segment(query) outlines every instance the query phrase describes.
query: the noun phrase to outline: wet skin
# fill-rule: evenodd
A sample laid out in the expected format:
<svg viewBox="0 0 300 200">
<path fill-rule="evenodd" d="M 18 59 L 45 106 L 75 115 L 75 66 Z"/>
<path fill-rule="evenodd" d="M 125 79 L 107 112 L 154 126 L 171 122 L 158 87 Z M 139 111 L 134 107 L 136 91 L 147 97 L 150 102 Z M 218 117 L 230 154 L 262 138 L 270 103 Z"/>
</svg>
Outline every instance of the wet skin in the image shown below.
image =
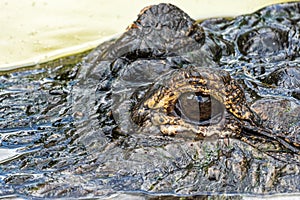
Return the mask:
<svg viewBox="0 0 300 200">
<path fill-rule="evenodd" d="M 193 191 L 198 194 L 204 191 L 252 192 L 257 193 L 272 191 L 300 191 L 298 170 L 299 166 L 300 133 L 299 70 L 300 35 L 299 20 L 300 7 L 299 3 L 272 5 L 253 14 L 237 17 L 233 19 L 224 18 L 195 21 L 180 9 L 170 4 L 161 4 L 147 7 L 141 11 L 137 18 L 119 38 L 102 44 L 89 55 L 81 66 L 79 88 L 83 86 L 95 92 L 97 111 L 97 123 L 93 126 L 101 130 L 110 143 L 104 151 L 108 158 L 100 163 L 109 161 L 106 167 L 117 173 L 122 170 L 134 177 L 138 171 L 145 182 L 141 183 L 141 187 L 154 192 L 167 191 L 176 192 L 183 188 L 183 193 Z M 110 155 L 115 155 L 118 150 L 118 157 L 124 155 L 123 160 L 110 163 Z M 156 170 L 168 169 L 161 180 L 157 178 Z M 150 172 L 155 173 L 153 184 Z"/>
<path fill-rule="evenodd" d="M 99 91 L 104 91 L 112 87 L 112 91 L 119 94 L 112 97 L 118 106 L 113 106 L 112 114 L 121 125 L 114 130 L 120 134 L 131 132 L 194 138 L 201 139 L 212 136 L 237 138 L 251 145 L 263 146 L 263 142 L 275 142 L 278 149 L 299 153 L 300 142 L 298 138 L 299 132 L 299 99 L 293 97 L 299 87 L 299 79 L 300 73 L 298 65 L 280 64 L 287 60 L 293 61 L 298 56 L 296 40 L 294 35 L 299 32 L 299 26 L 286 21 L 284 29 L 275 25 L 277 19 L 264 23 L 250 18 L 248 22 L 239 22 L 239 18 L 234 20 L 218 19 L 207 20 L 201 23 L 195 21 L 177 7 L 167 4 L 161 4 L 143 9 L 135 22 L 128 27 L 126 32 L 115 41 L 108 45 L 99 46 L 100 54 L 92 57 L 95 68 L 102 68 L 106 65 L 110 64 L 110 70 L 102 75 Z M 285 115 L 272 112 L 292 108 L 282 108 L 280 103 L 275 103 L 270 106 L 261 106 L 271 101 L 286 101 L 286 104 L 293 104 L 292 114 Z M 274 124 L 284 121 L 293 128 L 287 129 L 273 130 L 270 121 Z M 227 31 L 234 22 L 241 23 L 239 31 Z M 288 10 L 298 8 L 298 3 L 281 5 Z M 128 116 L 118 119 L 118 110 L 129 112 Z M 256 13 L 276 12 L 271 7 Z M 121 101 L 130 101 L 129 106 L 122 107 Z M 244 70 L 245 76 L 241 76 L 240 70 Z"/>
<path fill-rule="evenodd" d="M 39 67 L 1 74 L 0 79 L 0 139 L 1 149 L 10 150 L 14 156 L 1 160 L 0 195 L 19 195 L 23 198 L 64 197 L 71 198 L 102 197 L 107 198 L 118 193 L 133 193 L 141 196 L 145 193 L 152 195 L 170 194 L 191 199 L 193 195 L 222 194 L 267 194 L 300 192 L 300 69 L 300 2 L 269 6 L 251 14 L 230 18 L 219 18 L 195 21 L 176 6 L 165 4 L 150 6 L 142 10 L 137 19 L 119 37 L 101 44 L 82 61 L 75 60 L 72 55 L 65 64 L 58 60 L 52 67 L 49 63 Z"/>
</svg>

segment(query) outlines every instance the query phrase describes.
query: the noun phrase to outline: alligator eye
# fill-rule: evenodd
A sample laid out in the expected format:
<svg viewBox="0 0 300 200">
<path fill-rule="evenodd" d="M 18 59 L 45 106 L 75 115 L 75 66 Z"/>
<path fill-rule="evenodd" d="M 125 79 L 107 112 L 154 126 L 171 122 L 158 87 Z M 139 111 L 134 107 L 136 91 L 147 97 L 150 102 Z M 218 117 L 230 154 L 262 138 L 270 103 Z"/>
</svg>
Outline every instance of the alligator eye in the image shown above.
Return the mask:
<svg viewBox="0 0 300 200">
<path fill-rule="evenodd" d="M 199 125 L 203 125 L 216 124 L 222 119 L 224 111 L 224 107 L 222 103 L 217 100 L 213 97 L 209 95 L 204 95 L 200 93 L 196 93 L 188 92 L 189 93 L 185 93 L 181 94 L 177 101 L 175 105 L 174 110 L 177 116 L 181 117 L 184 120 L 191 123 Z"/>
</svg>

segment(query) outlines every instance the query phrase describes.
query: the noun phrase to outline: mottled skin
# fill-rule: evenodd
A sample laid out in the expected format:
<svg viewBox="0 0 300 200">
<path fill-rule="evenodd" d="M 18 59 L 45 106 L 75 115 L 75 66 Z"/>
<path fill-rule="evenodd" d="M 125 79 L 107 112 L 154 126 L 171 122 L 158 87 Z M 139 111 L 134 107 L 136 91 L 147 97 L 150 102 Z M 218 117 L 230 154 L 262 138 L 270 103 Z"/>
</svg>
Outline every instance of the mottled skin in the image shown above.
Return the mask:
<svg viewBox="0 0 300 200">
<path fill-rule="evenodd" d="M 279 112 L 287 108 L 283 108 L 278 104 L 271 103 L 267 101 L 257 102 L 253 107 L 256 112 L 252 111 L 247 104 L 242 88 L 232 79 L 228 73 L 217 69 L 201 68 L 190 66 L 183 70 L 181 69 L 165 75 L 163 79 L 151 86 L 147 93 L 133 108 L 131 116 L 133 121 L 141 127 L 139 132 L 148 132 L 147 128 L 153 126 L 158 126 L 162 134 L 171 136 L 184 134 L 184 137 L 202 138 L 209 136 L 216 136 L 220 138 L 228 137 L 237 138 L 249 143 L 248 138 L 262 140 L 269 138 L 265 142 L 271 140 L 279 142 L 278 146 L 282 145 L 295 153 L 299 153 L 300 142 L 294 138 L 296 134 L 289 134 L 293 137 L 288 137 L 288 130 L 283 129 L 278 131 L 275 137 L 275 131 L 261 125 L 260 120 L 256 113 L 263 117 L 265 121 L 270 121 L 274 117 L 273 108 Z M 211 103 L 210 112 L 215 110 L 221 114 L 216 122 L 207 121 L 199 122 L 188 119 L 184 119 L 177 113 L 173 110 L 181 94 L 195 93 L 199 96 L 209 96 L 219 102 L 217 103 Z M 278 124 L 282 122 L 286 124 L 292 123 L 299 115 L 299 107 L 297 107 L 294 116 L 290 117 L 286 115 L 276 119 Z M 195 110 L 199 109 L 195 101 L 190 110 Z M 293 133 L 299 130 L 297 125 L 297 130 L 289 131 Z M 266 116 L 262 116 L 263 112 L 267 112 Z M 218 108 L 219 104 L 223 106 L 221 109 Z M 212 113 L 208 114 L 212 117 Z M 204 115 L 206 113 L 199 113 Z"/>
<path fill-rule="evenodd" d="M 220 137 L 231 136 L 235 136 L 240 134 L 245 123 L 250 123 L 252 126 L 258 124 L 257 117 L 249 108 L 247 104 L 242 90 L 236 82 L 230 78 L 229 74 L 220 70 L 214 69 L 193 67 L 192 65 L 186 68 L 173 71 L 172 73 L 165 75 L 164 79 L 158 82 L 150 88 L 148 92 L 151 94 L 146 96 L 133 108 L 132 115 L 133 121 L 142 127 L 155 125 L 160 127 L 161 132 L 166 135 L 176 135 L 185 132 L 191 134 L 195 134 L 199 137 L 211 136 L 215 134 Z M 198 95 L 209 96 L 217 100 L 222 106 L 220 119 L 215 124 L 209 121 L 203 123 L 199 122 L 192 122 L 183 119 L 174 112 L 175 105 L 180 96 L 186 93 L 198 93 Z M 211 110 L 218 109 L 217 104 L 215 109 L 213 104 Z M 195 107 L 190 109 L 199 109 L 195 103 Z"/>
<path fill-rule="evenodd" d="M 290 95 L 297 95 L 299 71 L 297 64 L 293 67 L 282 66 L 281 61 L 292 60 L 298 56 L 298 46 L 293 35 L 299 31 L 297 26 L 286 23 L 287 28 L 283 29 L 275 26 L 271 22 L 257 22 L 249 17 L 235 19 L 236 24 L 241 24 L 241 31 L 230 31 L 231 21 L 206 20 L 202 23 L 198 23 L 178 8 L 167 3 L 147 7 L 140 12 L 137 20 L 128 27 L 126 32 L 115 41 L 99 46 L 95 54 L 91 54 L 86 62 L 92 65 L 92 70 L 86 76 L 99 77 L 100 81 L 97 88 L 98 92 L 106 94 L 106 100 L 112 95 L 111 115 L 107 118 L 113 118 L 119 126 L 114 126 L 106 121 L 112 121 L 105 118 L 101 119 L 101 125 L 110 127 L 109 135 L 114 128 L 114 133 L 127 134 L 131 132 L 158 135 L 157 130 L 163 135 L 180 136 L 196 138 L 203 138 L 207 136 L 228 137 L 237 138 L 257 147 L 264 146 L 259 142 L 267 142 L 274 141 L 281 150 L 285 148 L 289 151 L 299 153 L 298 129 L 299 125 L 299 114 L 287 119 L 287 121 L 297 121 L 293 124 L 294 130 L 275 131 L 264 122 L 273 118 L 272 114 L 262 116 L 263 110 L 274 114 L 273 110 L 281 110 L 276 103 L 270 110 L 260 105 L 265 103 L 264 98 L 283 94 L 288 101 L 294 101 L 298 110 L 299 104 L 298 99 L 293 99 Z M 193 91 L 198 97 L 202 95 L 212 97 L 218 106 L 210 105 L 212 109 L 205 109 L 212 112 L 203 115 L 212 115 L 214 109 L 219 112 L 221 117 L 213 122 L 207 120 L 196 122 L 175 111 L 180 96 Z M 256 101 L 256 97 L 251 97 L 251 90 L 263 99 L 259 101 L 251 108 L 250 104 Z M 300 6 L 296 3 L 283 5 L 287 9 L 297 10 Z M 199 108 L 197 103 L 188 108 L 190 112 L 197 112 Z M 267 13 L 277 11 L 271 7 L 257 12 Z M 100 107 L 100 112 L 105 112 L 110 104 Z M 289 28 L 292 39 L 288 38 Z M 240 76 L 241 70 L 246 78 Z M 282 120 L 277 117 L 277 124 Z M 249 24 L 244 23 L 247 18 Z M 267 91 L 266 95 L 261 93 Z"/>
<path fill-rule="evenodd" d="M 148 85 L 147 92 L 143 93 L 142 97 L 134 98 L 130 116 L 133 122 L 139 126 L 136 132 L 147 133 L 153 131 L 153 127 L 157 127 L 163 135 L 203 138 L 209 136 L 238 138 L 250 144 L 256 139 L 267 142 L 271 141 L 278 142 L 277 146 L 281 146 L 298 154 L 300 145 L 299 141 L 287 136 L 289 130 L 275 131 L 263 123 L 258 115 L 262 113 L 261 109 L 272 113 L 272 110 L 280 110 L 277 104 L 270 108 L 255 105 L 253 109 L 249 108 L 243 89 L 225 70 L 208 67 L 217 62 L 220 55 L 225 57 L 232 52 L 230 42 L 218 37 L 212 38 L 210 34 L 206 34 L 202 27 L 177 8 L 166 4 L 159 5 L 147 7 L 141 11 L 137 20 L 129 26 L 126 32 L 97 60 L 122 58 L 122 62 L 117 62 L 117 71 L 123 71 L 120 76 L 125 76 L 127 81 L 136 80 L 137 73 L 130 72 L 130 76 L 126 77 L 135 62 L 139 63 L 141 69 L 144 64 L 146 72 L 150 68 L 160 68 L 155 63 L 151 67 L 146 60 L 156 60 L 161 59 L 169 68 L 161 70 L 156 74 L 150 74 L 146 77 L 142 75 Z M 241 54 L 252 59 L 259 59 L 264 56 L 272 56 L 274 52 L 279 52 L 288 46 L 287 42 L 287 32 L 268 27 L 259 27 L 249 31 L 238 37 L 238 47 Z M 215 110 L 220 113 L 219 119 L 212 122 L 208 119 L 196 122 L 175 111 L 175 107 L 179 100 L 180 96 L 189 93 L 195 93 L 197 97 L 208 96 L 218 102 L 216 108 L 213 104 L 207 112 Z M 267 77 L 265 82 L 277 81 L 279 85 L 287 85 L 290 90 L 298 87 L 298 81 L 293 76 L 299 76 L 299 71 L 281 77 L 274 72 Z M 196 104 L 190 106 L 189 111 L 195 112 L 200 107 Z M 176 56 L 176 64 L 167 62 Z M 295 138 L 298 133 L 297 127 L 297 131 L 291 131 Z M 270 120 L 273 116 L 269 116 L 262 121 Z M 116 68 L 115 60 L 111 68 Z M 287 121 L 295 120 L 295 116 Z M 143 83 L 142 77 L 138 82 Z M 132 121 L 127 119 L 126 124 Z M 208 115 L 201 112 L 200 115 Z"/>
<path fill-rule="evenodd" d="M 117 194 L 135 194 L 128 199 L 139 198 L 146 194 L 159 198 L 164 194 L 191 199 L 213 194 L 248 195 L 300 192 L 300 69 L 300 2 L 269 6 L 254 13 L 233 18 L 219 18 L 195 21 L 177 7 L 169 4 L 160 4 L 145 8 L 122 35 L 100 45 L 78 64 L 72 55 L 68 62 L 55 61 L 54 68 L 48 63 L 42 66 L 10 72 L 0 75 L 0 150 L 11 152 L 13 157 L 1 158 L 0 171 L 0 198 L 79 198 L 122 199 Z"/>
<path fill-rule="evenodd" d="M 79 126 L 74 135 L 74 143 L 84 146 L 84 150 L 73 151 L 76 159 L 62 157 L 54 167 L 59 168 L 69 162 L 71 166 L 35 191 L 39 194 L 81 194 L 104 195 L 110 192 L 142 192 L 155 194 L 171 194 L 189 196 L 194 195 L 227 193 L 257 194 L 300 192 L 299 115 L 299 72 L 300 32 L 299 28 L 300 10 L 300 3 L 269 6 L 253 14 L 230 19 L 219 18 L 197 22 L 177 7 L 169 4 L 161 4 L 144 8 L 136 19 L 119 38 L 102 44 L 91 53 L 82 65 L 79 73 L 77 91 L 74 87 L 75 111 L 89 116 L 76 122 Z"/>
<path fill-rule="evenodd" d="M 99 46 L 87 59 L 87 72 L 82 74 L 82 79 L 88 85 L 95 79 L 97 83 L 96 92 L 99 104 L 98 111 L 99 127 L 117 145 L 110 149 L 113 154 L 115 148 L 122 148 L 134 163 L 127 169 L 133 173 L 140 172 L 144 179 L 152 180 L 150 170 L 173 168 L 173 162 L 185 178 L 177 179 L 176 175 L 162 172 L 166 177 L 159 181 L 155 175 L 154 187 L 147 182 L 142 185 L 152 191 L 175 191 L 180 187 L 185 188 L 192 184 L 191 191 L 202 191 L 236 191 L 260 193 L 260 191 L 300 191 L 298 170 L 300 142 L 299 131 L 300 124 L 299 81 L 299 23 L 295 19 L 299 19 L 300 7 L 298 3 L 271 6 L 251 15 L 238 17 L 234 19 L 214 19 L 197 22 L 175 6 L 167 4 L 161 4 L 144 8 L 137 18 L 118 39 Z M 196 172 L 189 175 L 189 169 L 168 156 L 172 151 L 177 160 L 191 159 L 189 163 Z M 130 163 L 125 156 L 124 162 L 108 165 L 112 168 Z M 195 159 L 185 151 L 196 152 L 200 159 Z M 178 179 L 181 186 L 175 185 Z M 149 156 L 145 157 L 144 150 Z M 155 184 L 163 182 L 161 186 Z"/>
</svg>

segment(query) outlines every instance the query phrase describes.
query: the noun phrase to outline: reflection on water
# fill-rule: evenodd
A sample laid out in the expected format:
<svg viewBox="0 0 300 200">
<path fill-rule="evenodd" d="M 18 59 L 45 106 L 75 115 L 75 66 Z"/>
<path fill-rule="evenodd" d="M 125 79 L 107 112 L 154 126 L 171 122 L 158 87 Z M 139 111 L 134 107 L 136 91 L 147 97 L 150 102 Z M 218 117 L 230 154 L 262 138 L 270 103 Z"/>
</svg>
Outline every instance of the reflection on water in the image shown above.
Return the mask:
<svg viewBox="0 0 300 200">
<path fill-rule="evenodd" d="M 193 49 L 198 43 L 195 38 L 181 37 L 176 54 L 164 54 L 153 48 L 165 45 L 172 50 L 173 46 L 163 42 L 155 43 L 164 37 L 143 37 L 152 53 L 137 50 L 134 42 L 126 40 L 128 35 L 122 35 L 124 40 L 110 41 L 103 44 L 81 61 L 88 52 L 27 69 L 4 72 L 0 74 L 0 135 L 1 149 L 9 153 L 0 158 L 0 195 L 4 197 L 14 196 L 27 197 L 104 197 L 136 197 L 140 199 L 157 199 L 156 195 L 164 195 L 167 200 L 175 195 L 189 199 L 194 195 L 202 195 L 194 198 L 209 199 L 206 195 L 219 194 L 255 194 L 291 193 L 300 191 L 299 164 L 299 156 L 284 149 L 274 141 L 267 143 L 262 139 L 252 146 L 238 140 L 225 138 L 221 139 L 211 138 L 200 140 L 184 140 L 187 138 L 165 137 L 148 133 L 133 134 L 135 129 L 128 122 L 130 103 L 144 95 L 146 87 L 151 87 L 153 81 L 163 79 L 166 72 L 186 67 L 188 61 L 194 60 L 196 65 L 207 64 L 228 70 L 244 87 L 248 99 L 254 101 L 268 95 L 280 98 L 284 96 L 294 103 L 292 107 L 285 110 L 285 116 L 295 114 L 298 100 L 288 92 L 291 86 L 298 83 L 292 76 L 289 88 L 275 88 L 260 83 L 262 76 L 267 76 L 269 72 L 288 64 L 295 68 L 299 62 L 298 45 L 292 39 L 288 41 L 284 30 L 265 27 L 265 23 L 274 22 L 269 17 L 274 8 L 251 16 L 240 17 L 232 21 L 228 19 L 211 20 L 200 22 L 206 31 L 205 46 Z M 287 26 L 296 28 L 293 33 L 299 35 L 298 25 L 299 13 L 294 12 L 291 21 L 284 15 L 292 13 L 283 11 L 276 19 Z M 295 142 L 299 142 L 298 133 L 299 121 L 292 121 L 288 128 L 295 128 Z M 126 48 L 137 51 L 126 51 L 122 58 L 113 57 Z M 258 56 L 257 52 L 267 55 L 263 57 Z M 232 196 L 231 199 L 240 199 L 240 196 Z M 261 35 L 267 36 L 269 40 L 265 41 Z M 181 23 L 182 29 L 189 23 Z M 138 79 L 143 75 L 149 79 Z M 172 26 L 179 21 L 168 24 Z M 121 49 L 119 43 L 125 45 Z M 205 55 L 203 59 L 197 55 Z M 170 34 L 166 34 L 167 41 Z"/>
<path fill-rule="evenodd" d="M 8 160 L 10 160 L 18 156 L 18 152 L 17 154 L 18 149 L 7 149 L 1 148 L 0 151 L 0 162 L 3 163 Z"/>
<path fill-rule="evenodd" d="M 12 194 L 23 193 L 26 188 L 34 186 L 46 180 L 46 175 L 63 166 L 58 166 L 52 169 L 50 168 L 56 163 L 63 160 L 64 156 L 71 156 L 65 148 L 70 142 L 67 138 L 72 134 L 73 128 L 70 124 L 73 119 L 69 111 L 71 107 L 71 103 L 69 95 L 73 83 L 72 81 L 76 75 L 76 68 L 73 63 L 71 66 L 66 63 L 62 64 L 58 61 L 50 66 L 46 65 L 42 67 L 38 66 L 32 69 L 24 71 L 17 71 L 3 74 L 0 79 L 1 92 L 0 97 L 1 107 L 0 120 L 1 147 L 11 154 L 6 154 L 2 157 L 0 166 L 2 177 L 1 194 Z M 72 62 L 79 61 L 73 56 L 71 56 Z"/>
</svg>

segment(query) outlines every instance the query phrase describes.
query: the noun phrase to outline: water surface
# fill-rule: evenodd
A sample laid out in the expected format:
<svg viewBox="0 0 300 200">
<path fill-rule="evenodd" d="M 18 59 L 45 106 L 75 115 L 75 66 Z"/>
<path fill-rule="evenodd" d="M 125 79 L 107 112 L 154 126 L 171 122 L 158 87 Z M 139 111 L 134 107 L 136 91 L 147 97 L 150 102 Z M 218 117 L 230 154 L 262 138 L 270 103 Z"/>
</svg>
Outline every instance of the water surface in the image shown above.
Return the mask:
<svg viewBox="0 0 300 200">
<path fill-rule="evenodd" d="M 199 195 L 199 199 L 212 198 L 205 195 L 217 194 L 231 194 L 232 198 L 241 199 L 234 194 L 272 194 L 277 192 L 288 193 L 299 192 L 299 163 L 293 161 L 293 157 L 285 157 L 289 162 L 278 161 L 271 156 L 266 155 L 254 148 L 233 140 L 228 144 L 227 140 L 185 141 L 180 139 L 157 137 L 142 134 L 132 135 L 119 135 L 114 132 L 115 123 L 107 109 L 111 100 L 108 91 L 97 92 L 104 68 L 95 68 L 90 64 L 94 59 L 94 55 L 104 51 L 109 42 L 88 56 L 83 63 L 82 58 L 90 52 L 85 52 L 31 67 L 4 72 L 0 73 L 0 151 L 1 155 L 0 166 L 0 194 L 4 198 L 10 196 L 23 198 L 36 197 L 97 197 L 108 198 L 120 195 L 124 197 L 132 197 L 154 199 L 157 194 L 172 198 L 174 194 L 180 197 Z M 244 68 L 235 64 L 241 60 L 228 61 L 229 57 L 224 56 L 222 68 L 232 69 L 232 75 L 238 77 L 246 67 L 250 72 L 253 68 L 253 63 L 247 63 L 246 59 L 242 60 Z M 275 171 L 280 179 L 279 187 L 273 187 L 274 183 Z M 207 22 L 206 30 L 220 31 L 217 26 L 210 26 Z M 300 62 L 294 60 L 289 63 L 294 64 Z M 238 23 L 244 24 L 242 18 Z"/>
</svg>

